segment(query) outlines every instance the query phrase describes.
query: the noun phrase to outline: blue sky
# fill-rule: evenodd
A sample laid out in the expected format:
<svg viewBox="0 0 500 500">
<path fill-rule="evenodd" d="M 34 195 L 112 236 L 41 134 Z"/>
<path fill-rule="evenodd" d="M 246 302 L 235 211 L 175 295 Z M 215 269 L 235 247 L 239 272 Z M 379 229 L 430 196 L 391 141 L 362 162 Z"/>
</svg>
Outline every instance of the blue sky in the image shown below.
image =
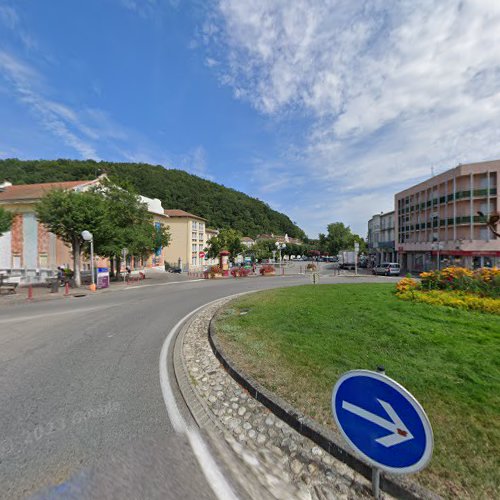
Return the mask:
<svg viewBox="0 0 500 500">
<path fill-rule="evenodd" d="M 394 192 L 459 163 L 500 158 L 500 3 L 496 0 L 423 0 L 415 1 L 282 0 L 84 0 L 0 0 L 0 157 L 37 158 L 91 158 L 116 161 L 141 161 L 183 169 L 254 195 L 287 214 L 314 238 L 328 223 L 341 220 L 365 236 L 367 221 L 373 213 L 391 210 Z"/>
</svg>

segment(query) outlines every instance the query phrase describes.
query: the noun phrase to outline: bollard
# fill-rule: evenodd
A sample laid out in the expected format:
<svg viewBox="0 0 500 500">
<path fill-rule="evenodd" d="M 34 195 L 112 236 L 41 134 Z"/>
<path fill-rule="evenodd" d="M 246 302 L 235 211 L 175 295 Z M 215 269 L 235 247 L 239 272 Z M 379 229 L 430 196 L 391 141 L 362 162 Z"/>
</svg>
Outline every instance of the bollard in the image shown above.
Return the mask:
<svg viewBox="0 0 500 500">
<path fill-rule="evenodd" d="M 33 298 L 33 288 L 31 284 L 30 284 L 28 288 L 28 291 L 27 300 L 32 300 Z"/>
<path fill-rule="evenodd" d="M 69 283 L 67 280 L 65 283 L 65 290 L 64 295 L 67 296 L 69 295 Z"/>
</svg>

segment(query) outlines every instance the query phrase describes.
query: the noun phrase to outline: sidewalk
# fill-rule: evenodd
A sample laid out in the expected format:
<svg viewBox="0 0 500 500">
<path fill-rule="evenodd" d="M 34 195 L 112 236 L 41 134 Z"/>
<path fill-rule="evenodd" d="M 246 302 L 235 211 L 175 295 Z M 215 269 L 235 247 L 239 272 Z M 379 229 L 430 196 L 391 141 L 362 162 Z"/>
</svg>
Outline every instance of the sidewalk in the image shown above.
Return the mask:
<svg viewBox="0 0 500 500">
<path fill-rule="evenodd" d="M 128 284 L 122 280 L 120 281 L 110 281 L 110 288 L 97 290 L 94 292 L 90 291 L 88 285 L 83 285 L 79 288 L 69 288 L 69 292 L 66 296 L 65 287 L 59 287 L 58 293 L 52 293 L 49 287 L 37 284 L 32 286 L 32 298 L 29 300 L 29 286 L 24 286 L 17 289 L 17 293 L 13 294 L 4 294 L 0 295 L 0 307 L 5 305 L 54 300 L 61 299 L 67 299 L 85 296 L 90 294 L 95 295 L 106 293 L 110 293 L 129 288 L 146 284 L 157 284 L 178 281 L 187 281 L 194 278 L 188 277 L 187 273 L 180 274 L 176 274 L 159 271 L 146 270 L 146 279 L 139 281 L 133 281 Z"/>
</svg>

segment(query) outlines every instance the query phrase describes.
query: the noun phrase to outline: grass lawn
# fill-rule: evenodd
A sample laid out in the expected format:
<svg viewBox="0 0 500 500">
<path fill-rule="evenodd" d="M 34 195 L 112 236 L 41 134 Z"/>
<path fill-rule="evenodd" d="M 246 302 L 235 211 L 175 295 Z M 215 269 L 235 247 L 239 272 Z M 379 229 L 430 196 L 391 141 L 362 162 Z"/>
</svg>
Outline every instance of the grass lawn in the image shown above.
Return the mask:
<svg viewBox="0 0 500 500">
<path fill-rule="evenodd" d="M 338 377 L 349 369 L 374 369 L 383 364 L 388 375 L 410 390 L 424 407 L 433 426 L 435 442 L 434 454 L 429 467 L 415 476 L 419 482 L 446 497 L 500 498 L 500 321 L 498 316 L 399 300 L 393 293 L 394 285 L 378 284 L 304 286 L 263 292 L 246 296 L 228 304 L 218 323 L 218 330 L 221 342 L 234 360 L 258 381 L 322 424 L 335 429 L 330 406 L 331 391 Z M 249 310 L 244 316 L 239 314 L 241 310 Z"/>
</svg>

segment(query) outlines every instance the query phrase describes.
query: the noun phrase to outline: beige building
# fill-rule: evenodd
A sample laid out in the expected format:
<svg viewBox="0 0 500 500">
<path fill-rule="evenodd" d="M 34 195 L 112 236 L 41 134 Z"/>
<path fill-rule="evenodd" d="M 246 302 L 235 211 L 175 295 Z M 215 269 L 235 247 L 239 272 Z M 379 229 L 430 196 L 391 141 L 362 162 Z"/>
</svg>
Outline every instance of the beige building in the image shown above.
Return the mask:
<svg viewBox="0 0 500 500">
<path fill-rule="evenodd" d="M 397 262 L 397 254 L 395 248 L 395 211 L 377 214 L 368 221 L 368 231 L 367 244 L 370 261 L 372 266 L 379 265 L 384 262 Z"/>
<path fill-rule="evenodd" d="M 401 192 L 395 195 L 396 248 L 403 269 L 416 272 L 452 265 L 458 265 L 472 268 L 500 266 L 500 241 L 485 224 L 477 212 L 482 211 L 486 216 L 499 211 L 500 203 L 500 160 L 491 161 L 458 166 Z"/>
<path fill-rule="evenodd" d="M 165 250 L 165 259 L 171 266 L 180 266 L 183 271 L 202 271 L 206 265 L 205 258 L 199 254 L 206 248 L 207 236 L 206 225 L 206 219 L 182 210 L 165 210 L 164 213 L 169 217 L 168 222 L 170 229 L 171 239 L 169 245 Z M 213 236 L 211 234 L 208 239 Z"/>
</svg>

